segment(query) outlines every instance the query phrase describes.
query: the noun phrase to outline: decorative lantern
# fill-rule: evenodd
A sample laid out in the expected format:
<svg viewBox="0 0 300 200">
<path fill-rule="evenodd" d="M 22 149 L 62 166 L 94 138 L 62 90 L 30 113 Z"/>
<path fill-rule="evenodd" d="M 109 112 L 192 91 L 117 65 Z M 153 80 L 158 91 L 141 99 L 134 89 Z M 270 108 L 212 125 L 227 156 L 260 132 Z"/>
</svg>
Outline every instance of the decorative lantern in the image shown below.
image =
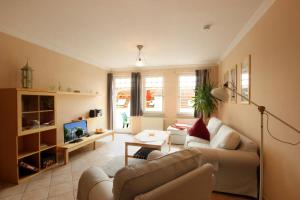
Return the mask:
<svg viewBox="0 0 300 200">
<path fill-rule="evenodd" d="M 22 87 L 25 88 L 32 88 L 32 82 L 33 76 L 32 78 L 33 72 L 32 68 L 28 65 L 28 60 L 26 64 L 26 65 L 21 68 L 22 83 Z"/>
</svg>

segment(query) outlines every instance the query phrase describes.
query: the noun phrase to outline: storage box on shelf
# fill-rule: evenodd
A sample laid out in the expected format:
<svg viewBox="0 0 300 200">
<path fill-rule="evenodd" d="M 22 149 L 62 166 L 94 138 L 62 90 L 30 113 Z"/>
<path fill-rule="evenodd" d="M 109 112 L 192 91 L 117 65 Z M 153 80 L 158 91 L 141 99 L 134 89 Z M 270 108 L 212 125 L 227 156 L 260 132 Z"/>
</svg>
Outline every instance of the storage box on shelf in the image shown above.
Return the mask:
<svg viewBox="0 0 300 200">
<path fill-rule="evenodd" d="M 57 163 L 57 139 L 56 114 L 55 97 L 56 93 L 52 92 L 44 91 L 21 89 L 0 89 L 0 107 L 1 113 L 0 118 L 2 131 L 0 131 L 1 140 L 0 141 L 0 179 L 14 183 L 18 183 L 27 178 L 37 174 L 43 170 L 48 168 Z"/>
</svg>

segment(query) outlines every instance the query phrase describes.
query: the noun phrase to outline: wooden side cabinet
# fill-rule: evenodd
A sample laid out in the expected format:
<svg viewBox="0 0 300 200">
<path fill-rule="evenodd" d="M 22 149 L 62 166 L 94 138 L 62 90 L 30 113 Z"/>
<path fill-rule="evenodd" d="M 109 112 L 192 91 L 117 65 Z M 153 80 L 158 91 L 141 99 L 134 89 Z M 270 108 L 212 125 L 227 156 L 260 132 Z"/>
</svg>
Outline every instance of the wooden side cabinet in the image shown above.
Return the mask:
<svg viewBox="0 0 300 200">
<path fill-rule="evenodd" d="M 0 89 L 0 128 L 0 180 L 11 182 L 17 184 L 26 179 L 35 175 L 57 163 L 57 138 L 56 115 L 56 96 L 54 92 L 26 89 L 20 89 L 15 88 L 11 89 Z M 24 163 L 34 167 L 35 171 L 22 167 Z"/>
</svg>

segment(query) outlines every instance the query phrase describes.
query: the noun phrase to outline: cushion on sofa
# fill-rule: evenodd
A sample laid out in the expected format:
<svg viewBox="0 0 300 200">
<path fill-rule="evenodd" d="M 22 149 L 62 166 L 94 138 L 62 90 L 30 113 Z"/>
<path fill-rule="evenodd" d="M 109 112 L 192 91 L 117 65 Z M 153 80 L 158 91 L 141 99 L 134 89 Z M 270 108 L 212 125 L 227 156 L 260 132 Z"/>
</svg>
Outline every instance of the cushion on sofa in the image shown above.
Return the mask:
<svg viewBox="0 0 300 200">
<path fill-rule="evenodd" d="M 140 194 L 148 192 L 195 169 L 201 166 L 201 150 L 194 148 L 184 150 L 169 154 L 158 159 L 152 160 L 144 164 L 134 165 L 130 165 L 119 170 L 116 174 L 114 178 L 113 189 L 114 198 L 117 200 L 132 200 L 136 196 Z"/>
<path fill-rule="evenodd" d="M 196 142 L 192 141 L 193 142 L 189 142 L 188 145 L 189 149 L 190 147 L 201 148 L 211 148 L 211 146 L 209 144 Z"/>
<path fill-rule="evenodd" d="M 221 148 L 226 149 L 233 150 L 237 148 L 240 142 L 240 134 L 231 128 L 225 125 L 222 125 L 221 127 L 214 138 L 212 140 L 210 144 L 213 148 Z"/>
<path fill-rule="evenodd" d="M 210 139 L 210 134 L 206 127 L 206 125 L 204 123 L 202 118 L 199 118 L 197 122 L 188 130 L 189 135 L 192 136 L 207 140 L 209 141 Z"/>
<path fill-rule="evenodd" d="M 210 134 L 210 139 L 212 140 L 214 136 L 215 136 L 222 125 L 223 124 L 222 121 L 214 117 L 211 117 L 208 123 L 207 128 Z"/>
<path fill-rule="evenodd" d="M 196 137 L 187 135 L 186 138 L 186 145 L 187 145 L 191 142 L 196 142 L 205 144 L 209 144 L 209 142 L 210 141 L 206 140 Z"/>
</svg>

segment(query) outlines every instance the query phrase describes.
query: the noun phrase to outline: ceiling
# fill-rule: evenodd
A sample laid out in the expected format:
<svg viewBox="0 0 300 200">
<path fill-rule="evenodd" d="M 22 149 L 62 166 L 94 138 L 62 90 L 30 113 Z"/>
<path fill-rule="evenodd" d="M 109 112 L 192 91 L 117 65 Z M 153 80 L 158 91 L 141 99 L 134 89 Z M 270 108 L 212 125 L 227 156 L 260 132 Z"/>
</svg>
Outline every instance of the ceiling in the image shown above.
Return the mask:
<svg viewBox="0 0 300 200">
<path fill-rule="evenodd" d="M 46 1 L 36 0 L 0 0 L 0 31 L 7 33 L 83 61 L 105 68 L 125 68 L 134 66 L 137 55 L 137 43 L 145 46 L 142 53 L 145 59 L 145 66 L 161 66 L 217 63 L 230 44 L 255 12 L 266 0 L 84 0 L 50 0 Z M 212 24 L 211 30 L 207 31 L 203 30 L 204 24 Z"/>
</svg>

